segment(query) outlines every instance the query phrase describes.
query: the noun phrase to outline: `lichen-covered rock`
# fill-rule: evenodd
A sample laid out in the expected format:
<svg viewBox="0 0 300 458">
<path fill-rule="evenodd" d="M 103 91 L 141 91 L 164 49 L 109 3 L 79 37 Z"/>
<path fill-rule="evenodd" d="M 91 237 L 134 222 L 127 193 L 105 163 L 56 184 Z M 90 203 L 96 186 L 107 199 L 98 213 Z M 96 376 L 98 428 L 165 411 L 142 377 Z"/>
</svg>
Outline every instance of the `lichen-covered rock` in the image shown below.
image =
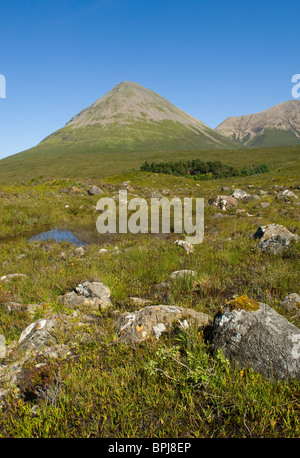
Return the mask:
<svg viewBox="0 0 300 458">
<path fill-rule="evenodd" d="M 260 226 L 254 235 L 254 238 L 259 239 L 258 247 L 265 253 L 272 253 L 276 254 L 280 253 L 288 247 L 291 241 L 298 239 L 298 235 L 292 233 L 288 229 L 281 225 L 277 224 L 268 224 L 270 225 Z"/>
<path fill-rule="evenodd" d="M 254 301 L 243 296 L 227 303 L 222 311 L 218 312 L 214 318 L 211 337 L 211 345 L 213 352 L 220 348 L 227 358 L 241 368 L 248 367 L 262 374 L 268 378 L 283 379 L 300 379 L 300 329 L 292 324 L 268 305 Z"/>
<path fill-rule="evenodd" d="M 150 338 L 159 339 L 162 333 L 171 329 L 175 323 L 183 329 L 186 329 L 193 325 L 200 327 L 207 325 L 211 320 L 209 315 L 182 307 L 163 305 L 146 306 L 142 309 L 132 313 L 125 312 L 116 319 L 115 325 L 115 329 L 118 334 L 119 341 L 125 343 L 130 343 L 141 342 Z"/>
</svg>

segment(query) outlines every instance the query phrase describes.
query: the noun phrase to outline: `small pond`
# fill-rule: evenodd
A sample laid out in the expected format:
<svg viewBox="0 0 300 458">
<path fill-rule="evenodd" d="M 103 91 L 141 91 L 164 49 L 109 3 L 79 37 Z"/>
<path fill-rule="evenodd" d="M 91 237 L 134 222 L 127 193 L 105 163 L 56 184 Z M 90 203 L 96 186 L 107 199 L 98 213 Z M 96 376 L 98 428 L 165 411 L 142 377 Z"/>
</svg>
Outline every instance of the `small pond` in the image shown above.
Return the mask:
<svg viewBox="0 0 300 458">
<path fill-rule="evenodd" d="M 59 229 L 53 228 L 55 229 L 49 230 L 50 231 L 40 233 L 28 239 L 30 241 L 44 241 L 65 242 L 69 242 L 75 245 L 76 246 L 81 246 L 85 245 L 85 243 L 77 238 L 72 232 L 68 230 Z"/>
</svg>

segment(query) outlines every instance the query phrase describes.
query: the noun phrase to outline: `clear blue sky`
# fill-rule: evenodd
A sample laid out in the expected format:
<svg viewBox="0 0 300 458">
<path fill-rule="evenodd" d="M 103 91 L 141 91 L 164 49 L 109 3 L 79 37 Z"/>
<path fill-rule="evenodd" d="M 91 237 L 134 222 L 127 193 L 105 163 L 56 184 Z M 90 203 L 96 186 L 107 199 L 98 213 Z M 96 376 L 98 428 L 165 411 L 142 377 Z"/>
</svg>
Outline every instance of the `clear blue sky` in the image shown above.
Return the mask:
<svg viewBox="0 0 300 458">
<path fill-rule="evenodd" d="M 6 77 L 6 99 L 0 99 L 0 158 L 34 146 L 46 136 L 64 125 L 71 117 L 103 95 L 121 81 L 134 81 L 157 92 L 185 111 L 214 128 L 228 116 L 253 113 L 291 99 L 292 75 L 300 72 L 299 24 L 300 16 L 300 4 L 299 0 L 122 0 L 0 0 L 0 73 Z"/>
</svg>

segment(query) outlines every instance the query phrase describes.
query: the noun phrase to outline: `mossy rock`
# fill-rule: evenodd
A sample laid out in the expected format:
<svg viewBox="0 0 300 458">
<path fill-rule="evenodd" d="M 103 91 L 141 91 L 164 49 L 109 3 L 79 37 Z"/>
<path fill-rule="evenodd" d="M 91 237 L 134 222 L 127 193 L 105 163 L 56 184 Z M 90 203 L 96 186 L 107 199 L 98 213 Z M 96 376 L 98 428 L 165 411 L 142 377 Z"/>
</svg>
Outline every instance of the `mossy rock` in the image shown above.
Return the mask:
<svg viewBox="0 0 300 458">
<path fill-rule="evenodd" d="M 245 295 L 242 295 L 228 302 L 227 305 L 230 309 L 231 311 L 234 310 L 239 310 L 254 311 L 259 310 L 259 303 L 249 298 Z"/>
</svg>

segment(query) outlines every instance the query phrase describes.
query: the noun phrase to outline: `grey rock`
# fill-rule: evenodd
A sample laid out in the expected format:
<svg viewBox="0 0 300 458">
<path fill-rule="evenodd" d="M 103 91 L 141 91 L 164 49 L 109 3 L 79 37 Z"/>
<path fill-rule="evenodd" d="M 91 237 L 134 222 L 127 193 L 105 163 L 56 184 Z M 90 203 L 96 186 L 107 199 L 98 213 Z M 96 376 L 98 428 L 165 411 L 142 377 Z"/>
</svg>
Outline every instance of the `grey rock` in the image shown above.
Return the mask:
<svg viewBox="0 0 300 458">
<path fill-rule="evenodd" d="M 227 196 L 221 195 L 214 198 L 208 199 L 208 203 L 217 207 L 223 210 L 224 211 L 234 208 L 236 208 L 238 204 L 238 199 L 232 196 Z"/>
<path fill-rule="evenodd" d="M 102 190 L 97 186 L 93 186 L 89 188 L 88 193 L 88 194 L 93 195 L 98 195 L 103 194 L 103 190 Z"/>
<path fill-rule="evenodd" d="M 263 303 L 257 303 L 257 309 L 248 310 L 244 308 L 231 307 L 229 302 L 224 311 L 217 313 L 214 319 L 211 338 L 211 347 L 213 351 L 220 349 L 229 360 L 241 368 L 248 367 L 257 372 L 262 374 L 268 378 L 273 377 L 278 380 L 296 379 L 300 380 L 300 330 L 269 306 Z"/>
<path fill-rule="evenodd" d="M 4 282 L 8 282 L 14 279 L 19 278 L 28 278 L 27 275 L 19 273 L 13 273 L 15 274 L 10 274 L 2 276 L 0 279 L 0 280 Z"/>
<path fill-rule="evenodd" d="M 57 339 L 57 321 L 54 319 L 40 319 L 30 324 L 23 332 L 22 332 L 18 342 L 18 350 L 21 351 L 34 350 L 36 351 L 51 345 L 55 343 Z"/>
<path fill-rule="evenodd" d="M 4 335 L 0 334 L 0 360 L 5 358 L 6 354 L 6 340 Z"/>
<path fill-rule="evenodd" d="M 272 253 L 276 254 L 280 253 L 288 247 L 291 241 L 298 239 L 298 235 L 292 233 L 288 229 L 281 225 L 275 224 L 271 224 L 264 226 L 260 226 L 254 235 L 254 238 L 259 239 L 258 247 L 260 248 L 262 252 L 268 253 Z"/>
<path fill-rule="evenodd" d="M 199 312 L 181 307 L 164 305 L 155 305 L 149 306 L 132 313 L 125 312 L 116 319 L 115 325 L 115 329 L 118 334 L 118 338 L 120 342 L 129 344 L 141 342 L 151 338 L 158 339 L 165 331 L 170 331 L 175 324 L 184 330 L 194 325 L 200 328 L 206 326 L 211 320 L 210 316 L 204 313 Z"/>
<path fill-rule="evenodd" d="M 176 240 L 174 243 L 178 246 L 182 247 L 185 251 L 189 254 L 194 252 L 194 246 L 183 240 Z"/>
<path fill-rule="evenodd" d="M 288 311 L 294 311 L 298 313 L 300 313 L 300 295 L 296 293 L 292 293 L 288 295 L 281 301 L 280 306 L 282 307 Z"/>
<path fill-rule="evenodd" d="M 243 199 L 248 196 L 247 192 L 244 191 L 240 189 L 236 189 L 232 192 L 231 196 L 237 199 Z"/>
<path fill-rule="evenodd" d="M 291 198 L 294 199 L 298 199 L 298 197 L 291 191 L 287 189 L 283 191 L 276 196 L 276 199 L 287 199 Z"/>
<path fill-rule="evenodd" d="M 98 301 L 99 308 L 104 309 L 112 306 L 111 297 L 111 291 L 106 285 L 101 282 L 84 282 L 83 284 L 79 284 L 76 288 L 76 292 L 84 297 L 93 299 Z"/>
<path fill-rule="evenodd" d="M 169 278 L 171 282 L 181 278 L 190 278 L 196 276 L 196 272 L 192 270 L 183 269 L 185 270 L 180 270 L 172 272 Z"/>
<path fill-rule="evenodd" d="M 166 282 L 164 282 L 153 285 L 150 291 L 150 295 L 155 299 L 158 299 L 159 301 L 166 302 L 171 298 L 171 288 L 170 284 Z"/>
</svg>

